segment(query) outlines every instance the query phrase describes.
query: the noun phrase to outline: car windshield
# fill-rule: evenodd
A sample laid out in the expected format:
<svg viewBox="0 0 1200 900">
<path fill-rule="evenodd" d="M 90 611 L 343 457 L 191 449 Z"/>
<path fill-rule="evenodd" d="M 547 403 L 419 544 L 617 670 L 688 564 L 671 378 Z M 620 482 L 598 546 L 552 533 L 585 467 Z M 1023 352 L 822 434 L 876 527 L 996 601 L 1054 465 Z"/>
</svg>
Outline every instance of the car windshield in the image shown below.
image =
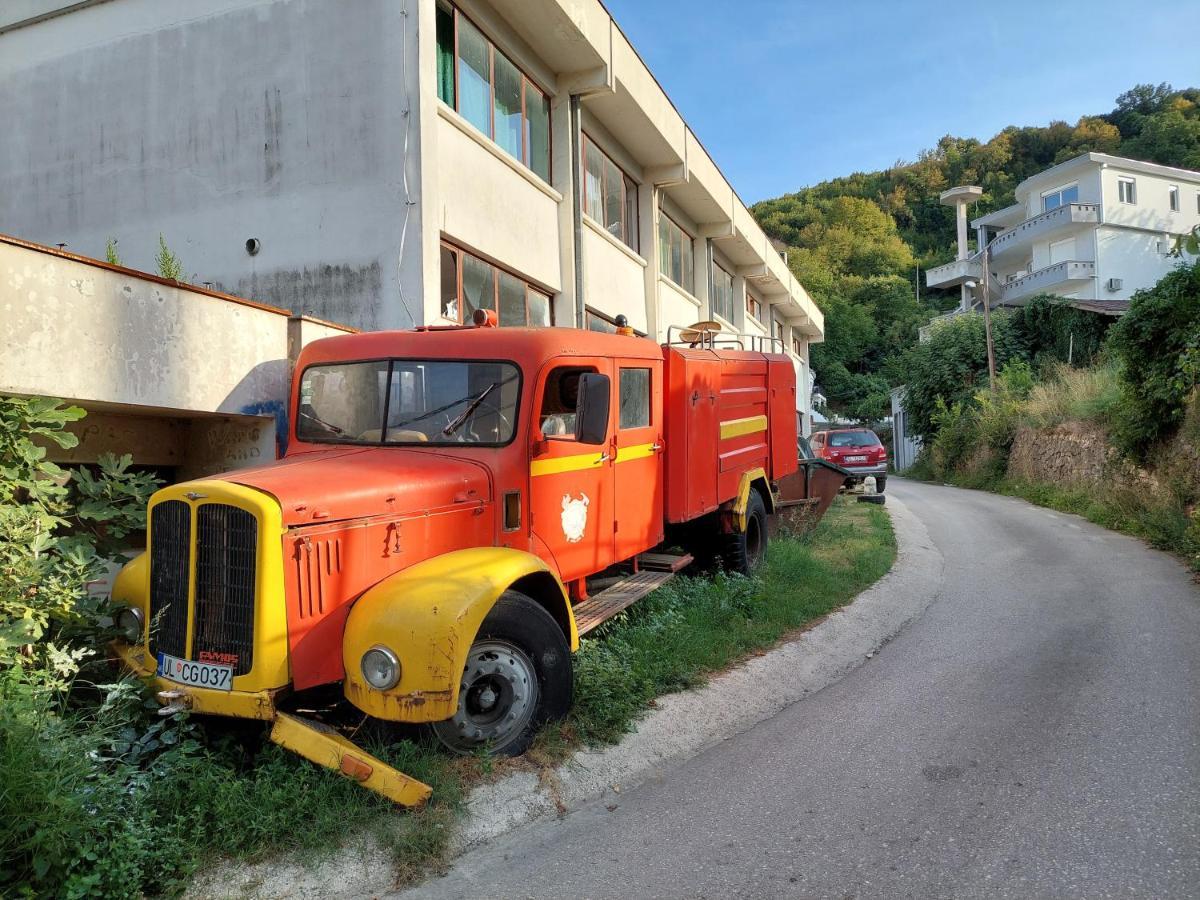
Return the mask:
<svg viewBox="0 0 1200 900">
<path fill-rule="evenodd" d="M 879 445 L 879 440 L 874 433 L 867 431 L 849 432 L 831 433 L 829 437 L 829 447 L 867 447 Z"/>
<path fill-rule="evenodd" d="M 300 441 L 346 444 L 456 445 L 465 443 L 498 446 L 510 442 L 515 429 L 520 388 L 520 370 L 510 362 L 394 359 L 309 366 L 302 375 L 296 430 Z"/>
</svg>

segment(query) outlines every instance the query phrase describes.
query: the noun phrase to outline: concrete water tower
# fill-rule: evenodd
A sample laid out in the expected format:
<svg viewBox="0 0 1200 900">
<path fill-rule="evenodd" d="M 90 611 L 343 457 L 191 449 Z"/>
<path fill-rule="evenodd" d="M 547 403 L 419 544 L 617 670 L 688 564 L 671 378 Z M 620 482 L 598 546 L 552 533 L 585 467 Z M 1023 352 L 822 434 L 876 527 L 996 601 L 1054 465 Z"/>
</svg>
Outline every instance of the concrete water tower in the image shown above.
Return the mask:
<svg viewBox="0 0 1200 900">
<path fill-rule="evenodd" d="M 969 259 L 967 206 L 982 197 L 983 189 L 978 186 L 957 186 L 942 192 L 939 199 L 942 204 L 955 207 L 957 236 L 957 260 Z M 971 307 L 971 299 L 970 290 L 965 282 L 960 287 L 961 292 L 960 309 L 967 312 Z"/>
</svg>

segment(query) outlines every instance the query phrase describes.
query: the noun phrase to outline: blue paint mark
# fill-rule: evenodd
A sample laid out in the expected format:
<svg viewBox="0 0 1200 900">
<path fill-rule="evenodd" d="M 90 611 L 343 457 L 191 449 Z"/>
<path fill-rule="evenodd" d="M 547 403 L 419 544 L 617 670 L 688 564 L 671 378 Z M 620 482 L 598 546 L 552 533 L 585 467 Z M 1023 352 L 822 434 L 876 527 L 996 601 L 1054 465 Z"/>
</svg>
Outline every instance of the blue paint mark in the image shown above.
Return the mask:
<svg viewBox="0 0 1200 900">
<path fill-rule="evenodd" d="M 280 458 L 286 453 L 288 438 L 288 423 L 286 403 L 278 400 L 270 400 L 245 405 L 239 411 L 246 415 L 271 416 L 275 422 L 276 434 L 277 454 Z"/>
</svg>

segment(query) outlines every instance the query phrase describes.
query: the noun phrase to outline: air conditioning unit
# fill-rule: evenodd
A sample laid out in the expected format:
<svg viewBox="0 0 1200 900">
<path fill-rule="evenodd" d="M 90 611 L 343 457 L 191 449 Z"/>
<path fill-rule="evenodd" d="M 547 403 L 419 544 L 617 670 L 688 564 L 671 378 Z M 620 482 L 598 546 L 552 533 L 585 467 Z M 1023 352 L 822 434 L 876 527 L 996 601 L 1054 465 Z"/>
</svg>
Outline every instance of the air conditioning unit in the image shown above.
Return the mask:
<svg viewBox="0 0 1200 900">
<path fill-rule="evenodd" d="M 1107 287 L 1108 291 L 1112 292 L 1121 291 L 1123 284 L 1123 279 L 1114 277 L 1107 280 Z"/>
</svg>

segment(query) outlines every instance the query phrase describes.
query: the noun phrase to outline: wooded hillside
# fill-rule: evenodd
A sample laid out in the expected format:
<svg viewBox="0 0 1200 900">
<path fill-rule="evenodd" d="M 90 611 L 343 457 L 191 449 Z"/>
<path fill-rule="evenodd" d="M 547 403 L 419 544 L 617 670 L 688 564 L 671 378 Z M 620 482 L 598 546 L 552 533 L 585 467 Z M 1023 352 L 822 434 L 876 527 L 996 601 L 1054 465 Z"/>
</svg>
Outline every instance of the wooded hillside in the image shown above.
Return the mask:
<svg viewBox="0 0 1200 900">
<path fill-rule="evenodd" d="M 1081 118 L 1073 125 L 1057 120 L 1046 126 L 1009 126 L 986 142 L 946 135 L 914 162 L 898 162 L 888 170 L 848 175 L 753 205 L 753 211 L 768 234 L 788 244 L 788 264 L 826 314 L 826 342 L 812 349 L 812 366 L 832 409 L 857 418 L 874 419 L 887 413 L 889 386 L 904 382 L 897 359 L 917 338 L 917 328 L 933 315 L 956 305 L 958 292 L 927 291 L 922 282 L 924 270 L 955 258 L 954 213 L 938 201 L 939 192 L 957 184 L 980 184 L 985 194 L 970 211 L 972 218 L 1013 203 L 1016 184 L 1036 173 L 1085 152 L 1100 152 L 1200 170 L 1200 87 L 1177 90 L 1165 84 L 1138 85 L 1118 97 L 1112 112 Z"/>
</svg>

